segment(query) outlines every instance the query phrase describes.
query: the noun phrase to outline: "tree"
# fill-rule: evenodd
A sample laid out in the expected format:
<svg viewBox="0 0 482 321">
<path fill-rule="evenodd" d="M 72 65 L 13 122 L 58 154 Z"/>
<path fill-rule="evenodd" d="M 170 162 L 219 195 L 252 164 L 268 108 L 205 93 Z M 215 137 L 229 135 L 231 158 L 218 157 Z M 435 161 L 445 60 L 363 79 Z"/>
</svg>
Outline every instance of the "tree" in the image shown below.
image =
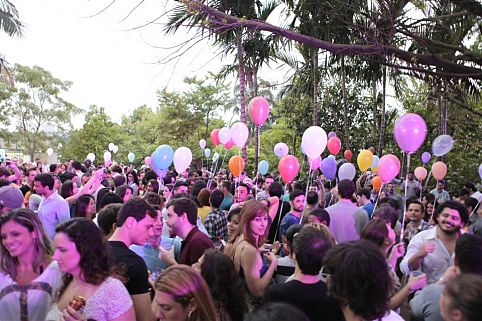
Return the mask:
<svg viewBox="0 0 482 321">
<path fill-rule="evenodd" d="M 15 140 L 19 146 L 23 146 L 33 160 L 35 153 L 46 148 L 50 140 L 57 135 L 62 135 L 72 128 L 71 118 L 82 111 L 81 110 L 61 97 L 62 93 L 68 91 L 72 83 L 68 81 L 63 81 L 55 77 L 49 72 L 38 66 L 30 67 L 16 64 L 13 70 L 13 77 L 15 81 L 15 87 L 0 87 L 3 91 L 0 97 L 5 98 L 0 101 L 0 105 L 7 116 L 13 120 L 16 130 L 13 134 Z"/>
<path fill-rule="evenodd" d="M 0 0 L 0 30 L 4 32 L 11 37 L 20 36 L 22 35 L 23 23 L 19 19 L 19 14 L 15 6 L 10 1 L 6 0 Z M 13 79 L 6 60 L 0 56 L 0 82 L 4 82 L 13 87 Z"/>
</svg>

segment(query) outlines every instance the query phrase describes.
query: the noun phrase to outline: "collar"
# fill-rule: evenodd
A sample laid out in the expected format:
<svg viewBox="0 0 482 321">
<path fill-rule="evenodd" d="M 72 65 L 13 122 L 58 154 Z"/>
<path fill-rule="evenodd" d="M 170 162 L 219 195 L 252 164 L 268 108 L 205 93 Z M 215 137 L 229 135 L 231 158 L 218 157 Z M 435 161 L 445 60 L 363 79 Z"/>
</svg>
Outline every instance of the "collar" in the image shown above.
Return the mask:
<svg viewBox="0 0 482 321">
<path fill-rule="evenodd" d="M 182 242 L 185 243 L 189 242 L 195 233 L 198 228 L 195 226 L 193 226 L 193 227 L 186 237 Z"/>
<path fill-rule="evenodd" d="M 434 240 L 437 239 L 437 232 L 438 226 L 435 226 L 435 227 L 428 230 L 425 231 L 427 231 L 426 234 L 426 239 Z"/>
<path fill-rule="evenodd" d="M 50 196 L 46 198 L 44 196 L 45 201 L 53 199 L 57 197 L 58 193 L 57 191 L 54 191 Z"/>
</svg>

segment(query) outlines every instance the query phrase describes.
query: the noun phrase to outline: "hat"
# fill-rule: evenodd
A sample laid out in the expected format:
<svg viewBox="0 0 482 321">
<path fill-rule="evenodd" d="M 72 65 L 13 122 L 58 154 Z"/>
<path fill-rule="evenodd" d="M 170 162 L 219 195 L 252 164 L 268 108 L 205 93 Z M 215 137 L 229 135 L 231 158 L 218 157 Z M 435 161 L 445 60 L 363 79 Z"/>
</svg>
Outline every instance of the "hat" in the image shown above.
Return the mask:
<svg viewBox="0 0 482 321">
<path fill-rule="evenodd" d="M 21 191 L 17 188 L 13 186 L 5 186 L 0 188 L 0 205 L 1 205 L 10 209 L 14 209 L 22 207 L 22 205 L 24 202 L 24 197 Z"/>
</svg>

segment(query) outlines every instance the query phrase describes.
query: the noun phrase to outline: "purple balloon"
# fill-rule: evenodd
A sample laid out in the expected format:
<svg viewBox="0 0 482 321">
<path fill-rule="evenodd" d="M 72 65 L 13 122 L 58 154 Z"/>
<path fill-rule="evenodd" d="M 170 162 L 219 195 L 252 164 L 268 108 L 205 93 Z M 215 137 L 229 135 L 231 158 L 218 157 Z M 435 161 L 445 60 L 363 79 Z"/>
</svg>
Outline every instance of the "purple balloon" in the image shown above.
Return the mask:
<svg viewBox="0 0 482 321">
<path fill-rule="evenodd" d="M 427 164 L 430 161 L 431 157 L 430 153 L 429 152 L 425 152 L 421 154 L 421 159 L 423 163 L 423 164 Z"/>
<path fill-rule="evenodd" d="M 416 114 L 410 113 L 404 115 L 400 118 L 397 121 L 394 128 L 394 136 L 397 143 L 401 149 L 405 152 L 409 154 L 415 153 L 423 143 L 425 139 L 427 131 L 427 126 L 423 118 Z"/>
<path fill-rule="evenodd" d="M 335 178 L 336 174 L 337 167 L 336 164 L 336 160 L 333 158 L 326 158 L 321 161 L 320 168 L 325 177 L 330 180 Z"/>
<path fill-rule="evenodd" d="M 336 137 L 336 133 L 334 131 L 330 131 L 328 135 L 328 139 L 332 137 Z"/>
</svg>

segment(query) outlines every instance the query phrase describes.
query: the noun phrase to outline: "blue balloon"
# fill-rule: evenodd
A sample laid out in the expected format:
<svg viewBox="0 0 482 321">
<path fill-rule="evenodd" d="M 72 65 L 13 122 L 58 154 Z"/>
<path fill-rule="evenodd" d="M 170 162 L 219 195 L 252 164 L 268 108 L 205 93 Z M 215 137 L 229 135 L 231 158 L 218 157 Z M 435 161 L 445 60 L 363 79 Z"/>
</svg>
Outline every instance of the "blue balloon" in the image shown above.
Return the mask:
<svg viewBox="0 0 482 321">
<path fill-rule="evenodd" d="M 328 157 L 328 158 L 332 159 L 336 159 L 335 155 L 330 154 Z"/>
<path fill-rule="evenodd" d="M 330 157 L 323 159 L 320 165 L 320 168 L 325 177 L 330 180 L 334 179 L 336 175 L 337 168 L 336 161 L 334 158 L 328 158 Z"/>
<path fill-rule="evenodd" d="M 373 161 L 370 167 L 372 169 L 377 167 L 379 161 L 379 157 L 376 155 L 373 156 Z"/>
<path fill-rule="evenodd" d="M 263 160 L 259 162 L 258 167 L 258 171 L 262 174 L 260 175 L 265 175 L 268 171 L 269 167 L 269 163 L 265 160 Z"/>
<path fill-rule="evenodd" d="M 161 170 L 167 169 L 172 164 L 174 153 L 174 151 L 171 146 L 164 144 L 165 145 L 160 145 L 154 152 L 151 156 L 152 162 L 152 167 Z"/>
<path fill-rule="evenodd" d="M 421 156 L 421 161 L 422 159 L 423 164 L 427 164 L 430 161 L 431 157 L 431 156 L 429 152 L 423 152 Z"/>
<path fill-rule="evenodd" d="M 479 175 L 481 178 L 482 180 L 482 165 L 481 163 L 478 170 L 479 174 Z"/>
</svg>

